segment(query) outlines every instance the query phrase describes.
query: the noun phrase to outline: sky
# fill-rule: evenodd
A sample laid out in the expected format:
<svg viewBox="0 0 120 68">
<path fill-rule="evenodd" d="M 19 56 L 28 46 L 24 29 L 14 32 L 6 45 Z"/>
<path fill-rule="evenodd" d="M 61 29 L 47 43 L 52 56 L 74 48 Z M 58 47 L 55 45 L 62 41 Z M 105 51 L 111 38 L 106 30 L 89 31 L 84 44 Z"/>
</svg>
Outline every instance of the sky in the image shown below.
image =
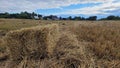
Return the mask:
<svg viewBox="0 0 120 68">
<path fill-rule="evenodd" d="M 105 17 L 111 15 L 115 15 L 120 16 L 120 0 L 0 0 L 0 13 L 2 12 L 17 13 L 24 11 L 33 12 L 35 12 L 39 14 L 46 15 L 50 15 L 65 16 L 63 17 L 68 16 L 82 16 L 86 17 L 89 16 L 93 16 L 95 15 L 101 18 L 101 17 Z"/>
</svg>

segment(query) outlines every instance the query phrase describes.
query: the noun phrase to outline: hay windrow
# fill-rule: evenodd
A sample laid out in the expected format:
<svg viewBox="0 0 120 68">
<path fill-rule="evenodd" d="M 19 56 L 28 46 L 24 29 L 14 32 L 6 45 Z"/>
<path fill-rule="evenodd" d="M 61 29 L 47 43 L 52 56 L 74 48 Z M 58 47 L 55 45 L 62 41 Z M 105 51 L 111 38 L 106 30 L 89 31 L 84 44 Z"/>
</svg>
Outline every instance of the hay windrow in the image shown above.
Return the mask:
<svg viewBox="0 0 120 68">
<path fill-rule="evenodd" d="M 82 68 L 93 67 L 91 68 L 95 67 L 94 60 L 93 58 L 89 56 L 86 52 L 85 47 L 84 45 L 79 43 L 75 35 L 74 35 L 69 32 L 66 32 L 62 33 L 60 38 L 58 42 L 57 43 L 56 50 L 55 51 L 55 55 L 58 55 L 56 56 L 59 61 L 61 61 L 61 62 L 65 67 L 66 68 L 78 68 L 81 67 L 79 68 L 84 67 Z"/>
<path fill-rule="evenodd" d="M 42 58 L 48 55 L 51 55 L 56 44 L 56 42 L 59 36 L 58 37 L 59 33 L 58 26 L 59 25 L 53 24 L 52 25 L 40 26 L 30 28 L 26 28 L 19 30 L 12 31 L 7 34 L 5 39 L 7 44 L 8 49 L 10 52 L 10 56 L 12 60 L 15 60 L 22 59 L 27 56 L 27 57 Z M 35 56 L 32 56 L 33 55 Z"/>
</svg>

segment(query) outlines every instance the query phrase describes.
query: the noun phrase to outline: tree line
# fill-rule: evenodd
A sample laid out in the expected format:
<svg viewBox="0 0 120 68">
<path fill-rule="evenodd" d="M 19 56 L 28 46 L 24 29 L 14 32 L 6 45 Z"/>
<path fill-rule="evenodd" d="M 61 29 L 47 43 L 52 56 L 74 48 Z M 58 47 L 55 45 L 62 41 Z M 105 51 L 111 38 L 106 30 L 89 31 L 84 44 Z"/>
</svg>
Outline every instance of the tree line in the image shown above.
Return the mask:
<svg viewBox="0 0 120 68">
<path fill-rule="evenodd" d="M 36 12 L 29 13 L 25 11 L 26 12 L 16 13 L 11 13 L 11 14 L 7 12 L 4 13 L 0 13 L 0 18 L 10 18 L 23 19 L 36 19 L 49 20 L 89 20 L 94 21 L 98 20 L 98 19 L 97 20 L 97 16 L 91 16 L 87 18 L 79 16 L 75 16 L 75 17 L 70 16 L 65 18 L 56 16 L 56 15 L 43 16 L 43 15 L 35 13 Z M 100 20 L 120 20 L 120 17 L 119 16 L 109 15 L 111 16 L 106 16 L 108 17 L 104 18 L 99 19 Z"/>
<path fill-rule="evenodd" d="M 0 13 L 0 18 L 11 18 L 24 19 L 34 19 L 36 15 L 37 16 L 38 16 L 39 19 L 40 17 L 41 19 L 42 15 L 34 13 L 35 12 L 29 13 L 25 11 L 26 12 L 17 13 L 13 13 L 11 14 L 7 12 L 3 13 Z"/>
</svg>

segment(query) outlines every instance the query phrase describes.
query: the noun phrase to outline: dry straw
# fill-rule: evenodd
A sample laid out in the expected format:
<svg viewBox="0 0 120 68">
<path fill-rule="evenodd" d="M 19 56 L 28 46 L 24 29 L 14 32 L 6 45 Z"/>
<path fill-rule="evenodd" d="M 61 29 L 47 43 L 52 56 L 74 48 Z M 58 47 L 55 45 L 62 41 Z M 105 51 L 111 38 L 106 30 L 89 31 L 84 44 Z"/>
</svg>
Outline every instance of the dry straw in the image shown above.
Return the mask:
<svg viewBox="0 0 120 68">
<path fill-rule="evenodd" d="M 52 55 L 54 47 L 55 47 L 56 43 L 56 40 L 57 42 L 59 35 L 58 37 L 59 33 L 59 29 L 57 24 L 53 24 L 51 25 L 39 26 L 30 28 L 26 28 L 19 30 L 12 31 L 7 34 L 5 39 L 7 44 L 8 49 L 10 53 L 10 56 L 12 60 L 19 60 L 25 58 L 23 57 L 37 58 L 35 59 L 42 58 L 43 58 L 47 56 Z"/>
<path fill-rule="evenodd" d="M 85 49 L 85 46 L 79 43 L 75 35 L 74 35 L 69 32 L 63 32 L 65 33 L 61 34 L 61 36 L 58 42 L 56 47 L 55 54 L 58 60 L 61 61 L 65 68 L 82 68 L 80 67 L 85 68 L 86 67 L 87 68 L 87 66 L 90 67 L 94 67 L 94 60 L 92 60 L 92 57 L 88 56 Z"/>
</svg>

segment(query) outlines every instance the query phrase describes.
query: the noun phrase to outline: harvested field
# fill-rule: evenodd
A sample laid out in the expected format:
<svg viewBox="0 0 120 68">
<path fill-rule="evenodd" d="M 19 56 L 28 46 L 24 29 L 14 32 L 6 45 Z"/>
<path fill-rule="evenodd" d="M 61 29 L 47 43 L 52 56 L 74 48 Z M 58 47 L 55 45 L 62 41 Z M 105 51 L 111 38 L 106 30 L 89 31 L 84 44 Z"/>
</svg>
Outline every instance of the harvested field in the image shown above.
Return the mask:
<svg viewBox="0 0 120 68">
<path fill-rule="evenodd" d="M 53 21 L 35 20 L 31 20 L 13 19 L 4 19 L 0 20 L 0 68 L 49 68 L 120 68 L 120 21 Z"/>
</svg>

